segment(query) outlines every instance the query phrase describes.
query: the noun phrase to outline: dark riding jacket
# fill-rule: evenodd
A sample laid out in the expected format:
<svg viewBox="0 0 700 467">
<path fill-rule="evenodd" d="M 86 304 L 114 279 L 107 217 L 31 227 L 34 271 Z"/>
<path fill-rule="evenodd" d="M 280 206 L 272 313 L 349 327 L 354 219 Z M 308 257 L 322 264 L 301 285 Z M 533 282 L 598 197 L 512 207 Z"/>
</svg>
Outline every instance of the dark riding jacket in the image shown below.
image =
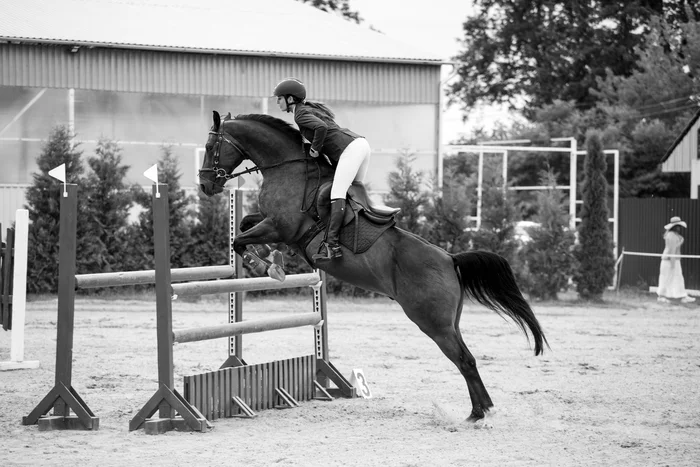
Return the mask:
<svg viewBox="0 0 700 467">
<path fill-rule="evenodd" d="M 353 141 L 361 136 L 345 128 L 340 127 L 323 112 L 315 108 L 300 103 L 295 106 L 294 119 L 304 137 L 311 142 L 311 148 L 327 156 L 336 165 L 345 148 Z"/>
</svg>

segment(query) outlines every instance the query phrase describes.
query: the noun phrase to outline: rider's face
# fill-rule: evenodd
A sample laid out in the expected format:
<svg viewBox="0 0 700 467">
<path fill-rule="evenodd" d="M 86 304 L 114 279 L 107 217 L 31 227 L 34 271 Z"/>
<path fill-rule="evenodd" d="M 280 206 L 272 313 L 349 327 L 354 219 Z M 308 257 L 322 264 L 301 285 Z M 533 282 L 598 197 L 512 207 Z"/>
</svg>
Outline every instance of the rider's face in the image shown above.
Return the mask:
<svg viewBox="0 0 700 467">
<path fill-rule="evenodd" d="M 277 103 L 280 109 L 281 110 L 286 112 L 287 110 L 287 106 L 285 101 L 285 97 L 281 96 L 277 96 Z"/>
</svg>

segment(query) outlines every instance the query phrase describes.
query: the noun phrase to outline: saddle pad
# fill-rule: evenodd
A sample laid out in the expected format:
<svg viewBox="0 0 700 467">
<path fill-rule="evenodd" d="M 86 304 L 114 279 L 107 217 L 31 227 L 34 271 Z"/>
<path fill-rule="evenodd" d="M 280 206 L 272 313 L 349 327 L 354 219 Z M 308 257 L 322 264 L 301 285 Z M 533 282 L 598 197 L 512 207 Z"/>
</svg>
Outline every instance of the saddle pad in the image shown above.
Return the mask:
<svg viewBox="0 0 700 467">
<path fill-rule="evenodd" d="M 379 225 L 369 220 L 364 215 L 360 214 L 355 218 L 356 220 L 345 225 L 341 230 L 339 239 L 341 244 L 355 253 L 359 254 L 367 251 L 384 232 L 395 225 L 395 220 L 383 225 Z"/>
</svg>

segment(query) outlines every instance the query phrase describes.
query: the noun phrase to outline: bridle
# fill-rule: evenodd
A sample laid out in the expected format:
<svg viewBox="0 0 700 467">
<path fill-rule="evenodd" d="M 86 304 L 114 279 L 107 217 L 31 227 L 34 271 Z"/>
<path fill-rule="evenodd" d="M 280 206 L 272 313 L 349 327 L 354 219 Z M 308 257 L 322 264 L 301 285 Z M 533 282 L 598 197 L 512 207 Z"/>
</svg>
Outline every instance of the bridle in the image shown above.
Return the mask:
<svg viewBox="0 0 700 467">
<path fill-rule="evenodd" d="M 227 172 L 226 169 L 219 167 L 221 147 L 224 142 L 229 144 L 245 159 L 251 160 L 245 151 L 233 140 L 228 138 L 224 133 L 224 120 L 219 124 L 219 131 L 210 130 L 208 134 L 217 135 L 216 147 L 213 158 L 213 163 L 211 168 L 201 168 L 198 173 L 198 177 L 203 173 L 213 172 L 215 175 L 215 181 L 219 179 L 224 179 L 227 181 L 236 177 L 254 172 L 258 172 L 283 165 L 288 163 L 297 162 L 306 162 L 308 158 L 286 160 L 275 164 L 264 167 L 260 167 L 256 166 L 239 172 L 231 173 Z"/>
<path fill-rule="evenodd" d="M 248 159 L 247 154 L 233 141 L 226 136 L 223 131 L 224 122 L 221 122 L 219 126 L 219 131 L 209 131 L 209 134 L 216 135 L 217 139 L 216 147 L 213 158 L 213 163 L 211 168 L 201 168 L 198 173 L 200 177 L 202 173 L 213 172 L 216 180 L 223 178 L 227 181 L 238 176 L 260 170 L 257 166 L 238 173 L 229 173 L 224 168 L 220 168 L 219 166 L 221 147 L 224 142 L 229 143 L 244 159 Z"/>
</svg>

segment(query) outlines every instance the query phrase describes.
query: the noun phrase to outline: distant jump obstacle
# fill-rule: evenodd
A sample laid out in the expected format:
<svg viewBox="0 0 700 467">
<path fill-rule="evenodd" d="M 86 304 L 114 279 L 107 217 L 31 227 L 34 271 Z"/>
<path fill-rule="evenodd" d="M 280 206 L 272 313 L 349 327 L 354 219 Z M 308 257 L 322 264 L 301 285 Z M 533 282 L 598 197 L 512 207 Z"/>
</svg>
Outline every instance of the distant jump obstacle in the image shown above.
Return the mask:
<svg viewBox="0 0 700 467">
<path fill-rule="evenodd" d="M 8 228 L 5 242 L 0 253 L 0 321 L 4 330 L 12 332 L 10 343 L 10 360 L 0 362 L 0 371 L 39 368 L 40 361 L 24 361 L 24 334 L 26 306 L 27 263 L 28 251 L 28 231 L 29 219 L 28 210 L 21 209 L 16 211 L 15 229 Z"/>
<path fill-rule="evenodd" d="M 155 270 L 96 274 L 76 275 L 76 249 L 77 185 L 67 184 L 60 202 L 59 271 L 56 370 L 56 385 L 31 413 L 22 419 L 25 425 L 39 424 L 39 430 L 62 429 L 98 429 L 99 421 L 74 389 L 71 383 L 75 288 L 105 287 L 155 283 L 156 297 L 158 363 L 158 390 L 129 423 L 130 431 L 144 427 L 145 431 L 154 434 L 174 430 L 206 432 L 212 425 L 208 421 L 222 417 L 255 416 L 255 411 L 275 407 L 296 407 L 300 401 L 314 398 L 331 399 L 335 396 L 355 397 L 355 389 L 330 362 L 328 355 L 325 291 L 325 273 L 289 275 L 283 283 L 267 278 L 226 279 L 242 275 L 242 264 L 231 248 L 240 216 L 241 192 L 231 192 L 231 234 L 230 265 L 206 267 L 170 269 L 168 186 L 164 184 L 154 185 L 153 196 Z M 315 351 L 312 355 L 247 366 L 242 357 L 242 334 L 314 325 Z M 286 317 L 242 321 L 242 293 L 246 291 L 302 287 L 313 287 L 313 312 L 293 315 Z M 229 337 L 229 357 L 219 370 L 184 377 L 184 398 L 174 387 L 173 362 L 173 344 L 215 339 Z M 210 327 L 172 331 L 172 300 L 179 296 L 223 293 L 229 293 L 229 323 Z M 329 380 L 337 386 L 334 390 L 329 387 Z M 53 416 L 46 415 L 53 407 Z M 174 284 L 178 281 L 195 281 Z"/>
</svg>

